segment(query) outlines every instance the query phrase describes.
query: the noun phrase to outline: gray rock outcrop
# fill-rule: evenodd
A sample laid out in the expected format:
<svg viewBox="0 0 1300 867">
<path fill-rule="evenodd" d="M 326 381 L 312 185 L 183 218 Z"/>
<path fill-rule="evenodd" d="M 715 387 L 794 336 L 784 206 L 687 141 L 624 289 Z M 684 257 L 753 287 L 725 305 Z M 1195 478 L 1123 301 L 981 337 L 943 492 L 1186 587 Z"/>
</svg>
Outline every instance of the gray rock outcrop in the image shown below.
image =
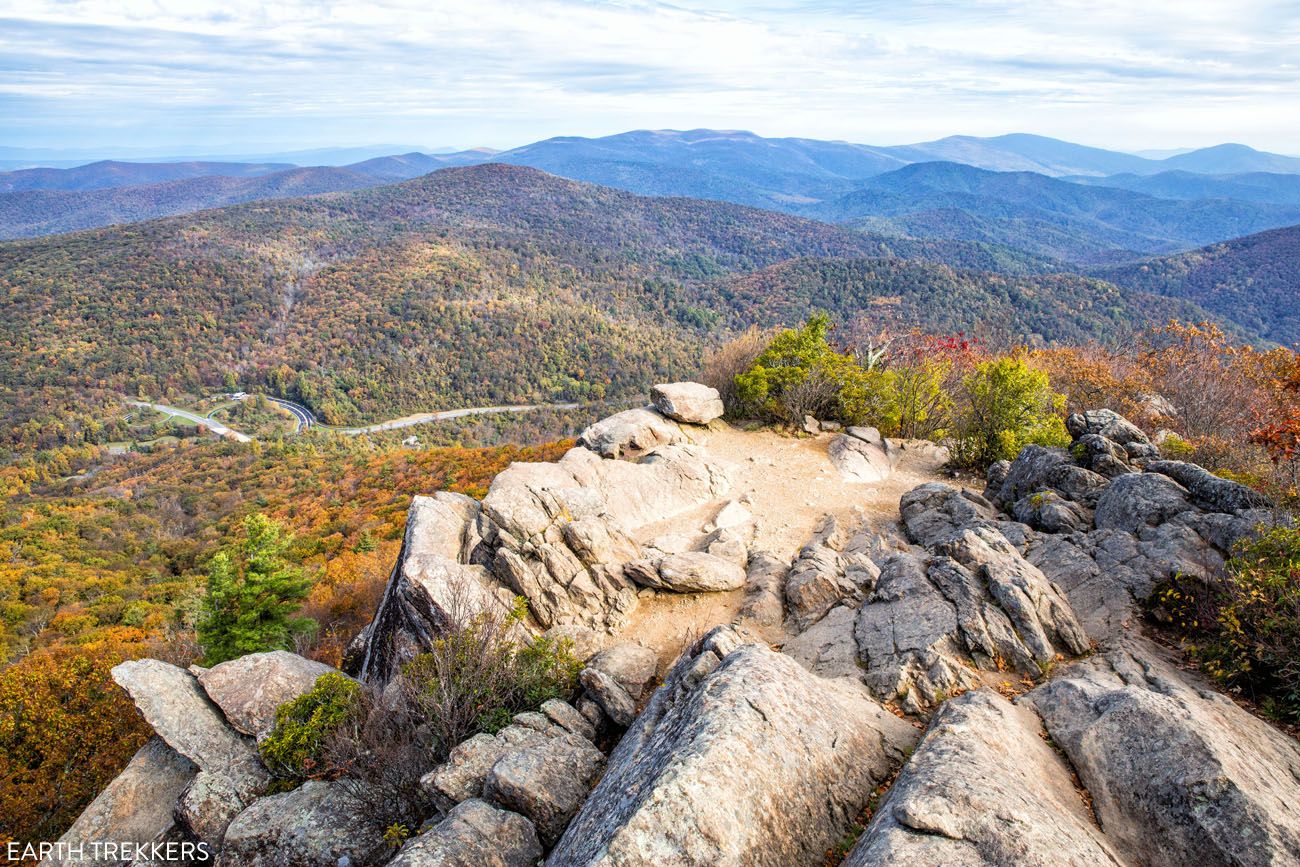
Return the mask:
<svg viewBox="0 0 1300 867">
<path fill-rule="evenodd" d="M 556 842 L 587 797 L 605 765 L 605 756 L 589 741 L 579 736 L 569 734 L 546 739 L 508 752 L 494 763 L 486 778 L 483 789 L 484 798 L 531 820 L 544 847 L 550 848 Z"/>
<path fill-rule="evenodd" d="M 369 826 L 355 815 L 355 808 L 336 783 L 310 780 L 292 791 L 260 798 L 236 817 L 227 830 L 219 863 L 224 867 L 314 867 L 337 864 L 344 858 L 356 865 L 370 863 L 386 847 L 381 831 Z"/>
<path fill-rule="evenodd" d="M 1053 740 L 1065 751 L 1092 797 L 1097 816 L 1108 837 L 1135 862 L 1160 867 L 1180 865 L 1276 865 L 1300 863 L 1300 745 L 1211 689 L 1194 687 L 1150 645 L 1130 641 L 1124 648 L 1079 663 L 1025 697 L 1042 717 Z"/>
<path fill-rule="evenodd" d="M 755 644 L 740 645 L 736 632 L 724 627 L 710 633 L 682 657 L 611 756 L 607 771 L 548 859 L 548 865 L 717 865 L 803 865 L 817 860 L 843 834 L 872 791 L 889 774 L 915 740 L 915 731 L 851 686 L 813 676 L 786 657 Z"/>
<path fill-rule="evenodd" d="M 674 421 L 699 425 L 705 425 L 722 416 L 726 411 L 717 389 L 696 382 L 681 382 L 669 384 L 654 385 L 651 390 L 651 403 L 655 410 Z"/>
<path fill-rule="evenodd" d="M 1032 711 L 1015 706 L 991 690 L 981 689 L 948 701 L 938 710 L 917 750 L 905 766 L 859 842 L 844 861 L 845 867 L 872 867 L 883 864 L 1052 867 L 1060 865 L 1124 865 L 1126 860 L 1117 855 L 1096 825 L 1064 762 L 1043 739 L 1041 723 Z"/>
<path fill-rule="evenodd" d="M 496 807 L 480 799 L 471 799 L 457 806 L 435 827 L 407 842 L 390 863 L 388 867 L 535 867 L 542 855 L 542 849 L 533 825 L 523 816 Z"/>
</svg>

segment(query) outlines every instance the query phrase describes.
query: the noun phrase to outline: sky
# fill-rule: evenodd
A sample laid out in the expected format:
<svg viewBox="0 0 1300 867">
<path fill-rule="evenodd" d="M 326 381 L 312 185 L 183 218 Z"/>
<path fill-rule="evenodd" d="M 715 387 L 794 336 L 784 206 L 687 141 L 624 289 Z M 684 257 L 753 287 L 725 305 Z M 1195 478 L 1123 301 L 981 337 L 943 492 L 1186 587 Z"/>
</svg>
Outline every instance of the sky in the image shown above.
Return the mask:
<svg viewBox="0 0 1300 867">
<path fill-rule="evenodd" d="M 1040 133 L 1087 144 L 1130 150 L 1193 147 L 1233 141 L 1284 153 L 1300 153 L 1300 0 L 1037 0 L 1033 2 L 826 0 L 682 0 L 673 4 L 647 0 L 370 0 L 194 3 L 177 0 L 0 0 L 0 145 L 52 149 L 168 151 L 183 147 L 218 152 L 390 143 L 425 147 L 514 146 L 555 135 L 602 135 L 638 128 L 716 128 L 894 145 L 958 134 Z"/>
</svg>

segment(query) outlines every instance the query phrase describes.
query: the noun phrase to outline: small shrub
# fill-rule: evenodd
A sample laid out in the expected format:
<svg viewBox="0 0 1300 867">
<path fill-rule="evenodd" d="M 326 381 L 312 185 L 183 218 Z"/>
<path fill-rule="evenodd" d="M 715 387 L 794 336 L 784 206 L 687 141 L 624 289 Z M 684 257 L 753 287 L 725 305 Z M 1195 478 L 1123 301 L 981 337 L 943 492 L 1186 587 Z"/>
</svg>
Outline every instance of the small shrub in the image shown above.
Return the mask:
<svg viewBox="0 0 1300 867">
<path fill-rule="evenodd" d="M 341 674 L 331 672 L 320 676 L 311 691 L 281 706 L 276 712 L 276 722 L 272 731 L 259 747 L 264 762 L 271 771 L 281 777 L 298 780 L 328 774 L 333 770 L 326 760 L 326 748 L 329 741 L 343 729 L 356 726 L 362 714 L 362 686 Z"/>
<path fill-rule="evenodd" d="M 864 369 L 852 356 L 836 351 L 829 343 L 830 320 L 825 314 L 813 315 L 800 329 L 787 329 L 777 334 L 747 370 L 734 378 L 739 411 L 774 421 L 798 425 L 806 415 L 847 424 L 873 424 L 887 433 L 897 429 L 898 415 L 892 373 L 878 369 Z"/>
<path fill-rule="evenodd" d="M 758 357 L 766 349 L 772 334 L 753 326 L 706 356 L 701 371 L 701 382 L 717 389 L 729 416 L 739 409 L 739 401 L 736 384 L 736 377 L 750 369 Z"/>
<path fill-rule="evenodd" d="M 981 470 L 998 460 L 1013 459 L 1026 444 L 1065 446 L 1071 441 L 1061 416 L 1065 398 L 1051 390 L 1047 374 L 1031 367 L 1021 357 L 1005 357 L 980 363 L 962 382 L 963 401 L 953 453 L 955 465 Z"/>
<path fill-rule="evenodd" d="M 1288 527 L 1275 527 L 1264 531 L 1257 537 L 1239 544 L 1228 564 L 1228 574 L 1223 586 L 1210 586 L 1196 579 L 1178 578 L 1157 595 L 1157 603 L 1165 609 L 1174 626 L 1187 635 L 1190 650 L 1208 674 L 1228 686 L 1242 691 L 1273 716 L 1293 722 L 1300 721 L 1300 530 Z"/>
</svg>

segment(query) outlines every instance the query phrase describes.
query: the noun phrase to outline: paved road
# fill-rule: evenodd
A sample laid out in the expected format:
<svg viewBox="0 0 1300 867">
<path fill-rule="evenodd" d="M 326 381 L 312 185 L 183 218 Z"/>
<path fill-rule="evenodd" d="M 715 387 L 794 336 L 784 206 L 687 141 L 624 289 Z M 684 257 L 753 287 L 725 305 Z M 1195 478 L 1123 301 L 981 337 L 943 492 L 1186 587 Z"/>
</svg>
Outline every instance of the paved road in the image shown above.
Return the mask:
<svg viewBox="0 0 1300 867">
<path fill-rule="evenodd" d="M 298 433 L 303 430 L 319 423 L 313 413 L 306 407 L 291 401 L 273 397 L 265 396 L 268 401 L 289 411 L 295 418 L 296 424 L 294 432 Z"/>
<path fill-rule="evenodd" d="M 565 410 L 578 408 L 581 404 L 575 403 L 536 405 L 509 405 L 458 409 L 412 415 L 366 426 L 333 428 L 321 425 L 310 410 L 296 403 L 268 396 L 267 400 L 286 409 L 295 416 L 297 433 L 313 425 L 347 435 L 358 435 L 399 429 L 431 422 L 476 415 L 547 410 Z M 229 427 L 215 420 L 178 408 L 165 405 L 138 401 L 127 401 L 130 405 L 148 408 L 171 415 L 184 418 L 205 426 L 214 433 L 241 442 L 251 442 L 252 437 Z"/>
<path fill-rule="evenodd" d="M 425 423 L 469 416 L 510 412 L 526 412 L 542 410 L 564 410 L 577 408 L 581 405 L 575 402 L 565 404 L 495 406 L 459 409 L 413 415 L 367 426 L 333 429 L 338 432 L 350 435 L 354 435 L 399 429 Z"/>
<path fill-rule="evenodd" d="M 233 429 L 215 420 L 181 409 L 165 405 L 138 401 L 129 401 L 130 405 L 147 408 L 173 416 L 181 417 L 201 425 L 220 436 L 244 443 L 251 442 L 253 437 Z"/>
</svg>

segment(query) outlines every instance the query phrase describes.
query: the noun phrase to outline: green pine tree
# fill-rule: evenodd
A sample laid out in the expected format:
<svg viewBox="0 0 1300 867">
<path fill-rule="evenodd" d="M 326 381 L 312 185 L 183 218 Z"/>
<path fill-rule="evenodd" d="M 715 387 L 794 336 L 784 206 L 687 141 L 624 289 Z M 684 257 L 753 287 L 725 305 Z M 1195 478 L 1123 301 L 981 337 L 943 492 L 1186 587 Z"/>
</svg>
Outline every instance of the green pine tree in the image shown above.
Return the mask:
<svg viewBox="0 0 1300 867">
<path fill-rule="evenodd" d="M 248 516 L 243 522 L 244 538 L 229 550 L 216 553 L 209 565 L 207 592 L 197 630 L 207 664 L 211 665 L 251 653 L 290 648 L 295 635 L 306 633 L 315 627 L 314 621 L 293 615 L 309 592 L 311 581 L 285 557 L 293 538 L 278 522 L 260 513 Z"/>
</svg>

